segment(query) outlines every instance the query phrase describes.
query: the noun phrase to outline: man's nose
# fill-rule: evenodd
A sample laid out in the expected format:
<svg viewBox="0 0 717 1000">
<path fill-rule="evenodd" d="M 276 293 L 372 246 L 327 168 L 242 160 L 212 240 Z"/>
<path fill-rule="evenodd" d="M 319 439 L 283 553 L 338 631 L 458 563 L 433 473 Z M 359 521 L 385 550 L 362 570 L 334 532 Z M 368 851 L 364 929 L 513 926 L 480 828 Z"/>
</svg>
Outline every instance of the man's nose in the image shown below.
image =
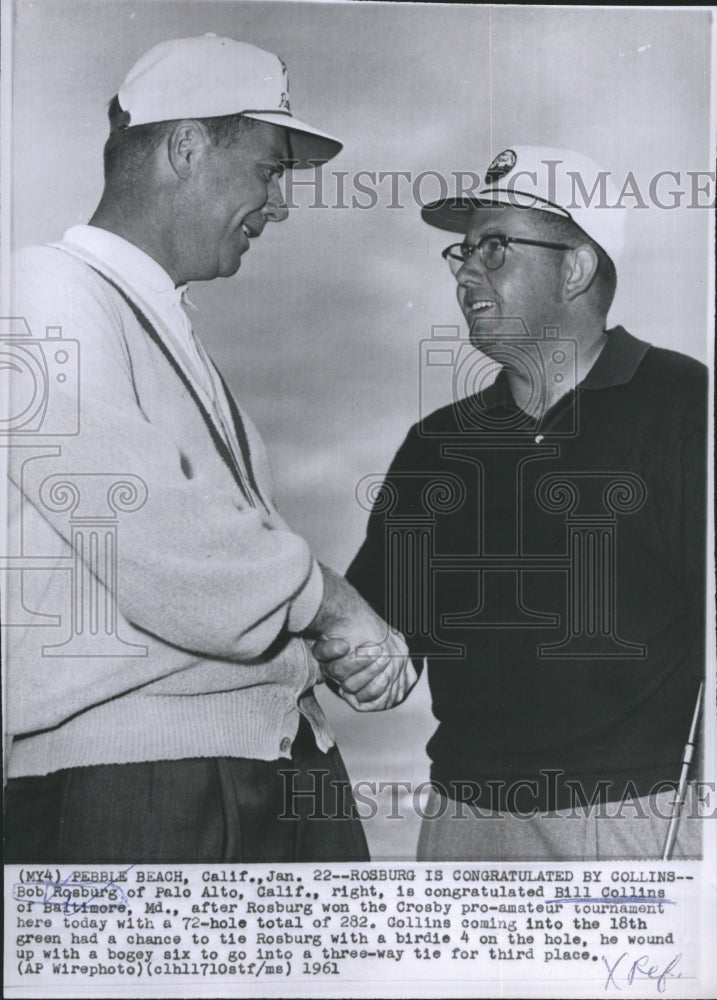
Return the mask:
<svg viewBox="0 0 717 1000">
<path fill-rule="evenodd" d="M 261 210 L 269 222 L 283 222 L 288 216 L 288 211 L 278 179 L 273 177 L 269 185 L 267 202 Z"/>
<path fill-rule="evenodd" d="M 459 286 L 466 287 L 477 280 L 486 276 L 487 271 L 480 258 L 478 251 L 476 250 L 464 261 L 454 275 L 456 281 Z"/>
</svg>

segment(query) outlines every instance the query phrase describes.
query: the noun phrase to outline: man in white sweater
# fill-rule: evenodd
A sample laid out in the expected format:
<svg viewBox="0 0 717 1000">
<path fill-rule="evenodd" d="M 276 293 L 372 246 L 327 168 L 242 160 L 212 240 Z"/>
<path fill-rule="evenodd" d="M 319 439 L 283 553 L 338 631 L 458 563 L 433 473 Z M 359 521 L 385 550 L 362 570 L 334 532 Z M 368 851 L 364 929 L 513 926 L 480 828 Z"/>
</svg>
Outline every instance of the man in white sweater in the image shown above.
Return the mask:
<svg viewBox="0 0 717 1000">
<path fill-rule="evenodd" d="M 288 217 L 277 180 L 285 167 L 333 157 L 342 144 L 291 116 L 284 61 L 250 45 L 211 35 L 162 43 L 139 59 L 110 105 L 104 192 L 89 225 L 72 227 L 57 244 L 23 250 L 15 267 L 14 315 L 28 321 L 15 340 L 19 359 L 36 357 L 22 336 L 48 337 L 46 410 L 17 421 L 10 462 L 10 537 L 21 537 L 24 557 L 38 556 L 40 568 L 9 574 L 10 606 L 23 612 L 8 621 L 7 861 L 273 861 L 362 860 L 368 855 L 343 765 L 312 688 L 325 677 L 357 711 L 384 709 L 401 702 L 416 679 L 402 637 L 383 623 L 344 580 L 316 562 L 304 540 L 292 533 L 272 504 L 270 475 L 262 442 L 192 331 L 182 303 L 187 282 L 232 275 L 267 223 Z M 31 371 L 20 362 L 13 405 L 20 414 Z"/>
</svg>

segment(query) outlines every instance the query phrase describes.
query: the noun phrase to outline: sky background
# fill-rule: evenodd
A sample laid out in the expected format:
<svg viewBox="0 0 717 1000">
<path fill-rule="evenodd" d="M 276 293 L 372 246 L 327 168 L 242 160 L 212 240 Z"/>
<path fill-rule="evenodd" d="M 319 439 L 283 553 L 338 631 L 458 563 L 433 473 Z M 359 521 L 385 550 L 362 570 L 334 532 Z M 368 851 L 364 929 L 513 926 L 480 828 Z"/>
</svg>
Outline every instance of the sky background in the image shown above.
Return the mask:
<svg viewBox="0 0 717 1000">
<path fill-rule="evenodd" d="M 424 225 L 405 182 L 400 186 L 404 208 L 392 208 L 390 183 L 377 184 L 379 203 L 372 208 L 337 208 L 336 171 L 346 171 L 346 199 L 357 193 L 350 180 L 358 171 L 483 172 L 496 152 L 517 143 L 574 148 L 594 158 L 621 179 L 632 169 L 644 192 L 658 170 L 680 171 L 682 189 L 690 190 L 686 171 L 709 171 L 710 13 L 706 11 L 344 3 L 87 0 L 15 1 L 13 42 L 12 241 L 17 246 L 57 239 L 68 226 L 88 220 L 102 192 L 101 153 L 107 130 L 105 107 L 140 54 L 161 40 L 212 32 L 247 41 L 282 55 L 289 67 L 293 113 L 344 140 L 345 149 L 323 172 L 323 208 L 311 208 L 314 188 L 295 188 L 297 207 L 282 226 L 269 226 L 233 278 L 191 286 L 194 327 L 262 433 L 271 458 L 282 513 L 321 559 L 343 572 L 361 542 L 367 514 L 355 500 L 354 487 L 366 474 L 383 473 L 410 425 L 425 411 L 451 399 L 450 373 L 441 372 L 422 399 L 419 390 L 421 344 L 436 326 L 456 326 L 456 336 L 465 336 L 450 274 L 439 253 L 454 238 Z M 653 343 L 708 359 L 707 319 L 712 255 L 707 210 L 652 208 L 628 211 L 626 247 L 610 321 Z M 353 779 L 421 781 L 428 773 L 423 747 L 433 728 L 425 678 L 408 703 L 388 716 L 362 717 L 325 698 Z M 413 857 L 417 824 L 383 820 L 366 826 L 376 856 Z M 436 191 L 428 178 L 420 189 L 425 201 Z"/>
</svg>

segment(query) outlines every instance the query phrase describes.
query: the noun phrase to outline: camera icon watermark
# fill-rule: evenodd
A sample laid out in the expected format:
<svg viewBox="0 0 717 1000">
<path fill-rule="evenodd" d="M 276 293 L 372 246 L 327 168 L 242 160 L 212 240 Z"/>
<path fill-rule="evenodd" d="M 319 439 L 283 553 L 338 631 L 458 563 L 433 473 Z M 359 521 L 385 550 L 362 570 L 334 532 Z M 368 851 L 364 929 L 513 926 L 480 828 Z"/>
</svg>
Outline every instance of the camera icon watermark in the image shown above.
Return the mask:
<svg viewBox="0 0 717 1000">
<path fill-rule="evenodd" d="M 500 437 L 522 432 L 533 422 L 532 413 L 544 411 L 549 392 L 553 385 L 573 386 L 577 383 L 578 349 L 575 339 L 561 337 L 558 327 L 545 327 L 539 340 L 531 336 L 522 318 L 503 318 L 490 345 L 490 355 L 481 353 L 480 348 L 461 335 L 458 327 L 433 325 L 430 337 L 420 342 L 419 393 L 419 414 L 422 422 L 436 407 L 438 399 L 462 404 L 456 408 L 457 432 L 464 436 L 473 432 L 485 440 L 486 435 Z M 530 387 L 530 398 L 524 409 L 488 406 L 483 393 L 493 382 L 500 366 L 519 373 Z M 578 408 L 576 404 L 552 435 L 563 438 L 574 437 L 578 427 Z M 445 436 L 445 428 L 434 430 L 420 422 L 418 431 L 424 436 Z"/>
<path fill-rule="evenodd" d="M 44 338 L 34 337 L 26 320 L 21 317 L 0 317 L 0 396 L 7 401 L 4 411 L 0 412 L 0 436 L 69 436 L 78 434 L 80 421 L 79 360 L 79 344 L 76 340 L 63 338 L 61 327 L 46 326 Z"/>
</svg>

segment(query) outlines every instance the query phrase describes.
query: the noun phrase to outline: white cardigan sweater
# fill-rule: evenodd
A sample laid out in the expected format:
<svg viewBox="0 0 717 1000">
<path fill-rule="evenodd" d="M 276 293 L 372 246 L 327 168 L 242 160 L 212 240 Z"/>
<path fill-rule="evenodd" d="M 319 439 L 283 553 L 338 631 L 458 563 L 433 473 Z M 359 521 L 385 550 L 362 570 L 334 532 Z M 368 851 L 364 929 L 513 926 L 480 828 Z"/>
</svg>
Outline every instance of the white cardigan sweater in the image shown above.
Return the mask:
<svg viewBox="0 0 717 1000">
<path fill-rule="evenodd" d="M 252 469 L 234 469 L 220 453 L 206 413 L 125 297 L 94 269 L 57 245 L 21 251 L 15 268 L 14 315 L 26 318 L 35 339 L 44 339 L 46 327 L 62 327 L 62 341 L 77 341 L 78 377 L 71 342 L 63 368 L 54 355 L 63 345 L 55 339 L 39 346 L 16 341 L 16 350 L 47 359 L 48 406 L 11 437 L 9 503 L 7 730 L 13 741 L 8 764 L 8 776 L 40 774 L 72 766 L 205 756 L 236 756 L 270 760 L 289 755 L 301 712 L 311 720 L 319 747 L 326 750 L 334 741 L 311 690 L 322 676 L 306 642 L 298 636 L 315 616 L 322 598 L 322 574 L 305 541 L 290 531 L 272 505 L 270 475 L 263 445 L 251 422 L 241 414 Z M 125 477 L 132 485 L 107 500 L 109 485 Z M 88 554 L 89 537 L 99 516 L 99 550 Z M 117 541 L 114 555 L 101 548 L 114 530 Z M 22 370 L 18 379 L 19 401 L 28 388 Z M 107 653 L 100 629 L 112 633 Z"/>
</svg>

